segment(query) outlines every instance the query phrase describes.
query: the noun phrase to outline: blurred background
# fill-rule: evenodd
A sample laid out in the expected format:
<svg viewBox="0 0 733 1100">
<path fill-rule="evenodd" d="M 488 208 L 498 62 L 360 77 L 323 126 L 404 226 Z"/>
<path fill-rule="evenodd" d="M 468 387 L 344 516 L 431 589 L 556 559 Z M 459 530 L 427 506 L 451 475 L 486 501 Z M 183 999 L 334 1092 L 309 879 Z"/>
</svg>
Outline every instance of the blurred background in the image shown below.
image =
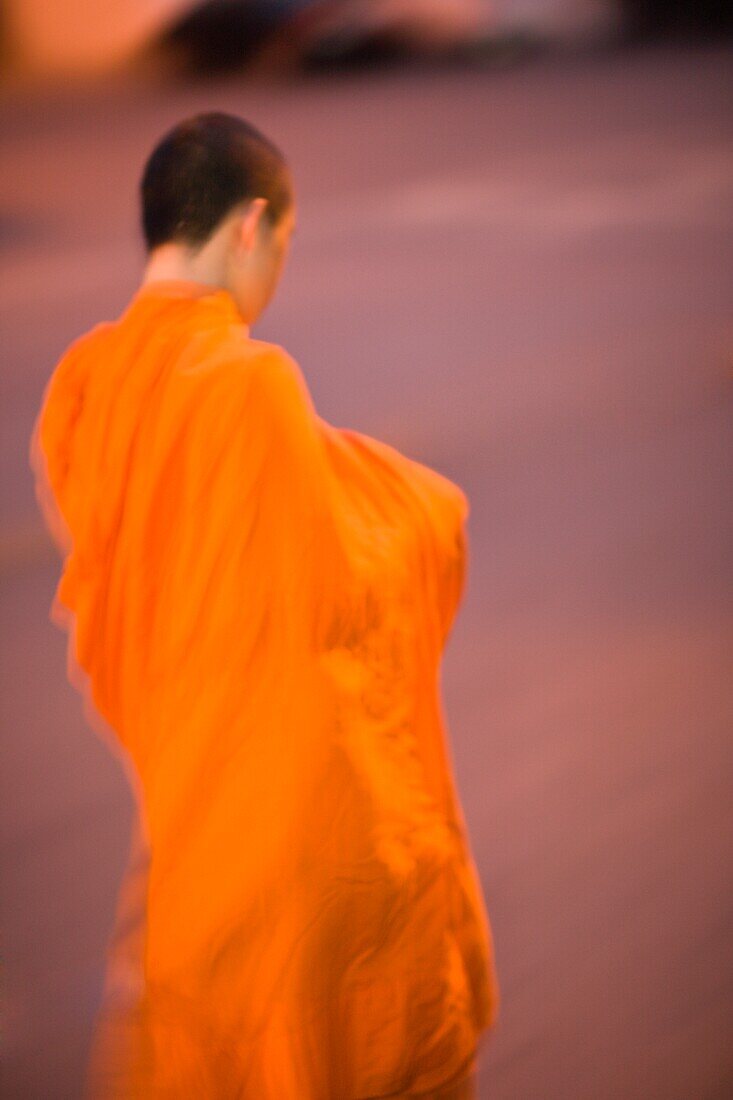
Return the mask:
<svg viewBox="0 0 733 1100">
<path fill-rule="evenodd" d="M 0 192 L 1 450 L 0 551 L 3 1096 L 13 1100 L 78 1098 L 135 804 L 124 768 L 85 724 L 80 699 L 66 680 L 65 637 L 47 618 L 60 568 L 36 507 L 26 450 L 49 373 L 72 338 L 124 310 L 142 275 L 136 187 L 145 157 L 163 132 L 186 115 L 217 108 L 241 114 L 278 142 L 291 161 L 299 194 L 299 231 L 279 295 L 254 334 L 284 345 L 300 362 L 321 416 L 381 438 L 457 480 L 471 502 L 469 582 L 443 663 L 443 690 L 457 782 L 493 928 L 503 999 L 502 1015 L 479 1060 L 479 1100 L 729 1100 L 733 1095 L 733 957 L 731 484 L 733 385 L 733 203 L 731 11 L 709 0 L 331 0 L 55 0 L 5 0 L 0 6 Z"/>
</svg>

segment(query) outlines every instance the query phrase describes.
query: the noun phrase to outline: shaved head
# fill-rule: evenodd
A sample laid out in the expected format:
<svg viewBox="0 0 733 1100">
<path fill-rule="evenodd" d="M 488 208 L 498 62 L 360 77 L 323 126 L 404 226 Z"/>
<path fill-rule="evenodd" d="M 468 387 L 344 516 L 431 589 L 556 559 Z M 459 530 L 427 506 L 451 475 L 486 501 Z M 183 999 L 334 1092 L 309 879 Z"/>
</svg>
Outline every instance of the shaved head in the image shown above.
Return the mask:
<svg viewBox="0 0 733 1100">
<path fill-rule="evenodd" d="M 148 252 L 166 242 L 180 243 L 195 249 L 203 245 L 232 209 L 241 202 L 259 197 L 268 200 L 265 214 L 271 225 L 276 225 L 293 203 L 292 183 L 286 161 L 278 148 L 244 119 L 221 112 L 209 112 L 184 120 L 165 135 L 151 153 L 145 165 L 141 181 L 142 227 Z"/>
</svg>

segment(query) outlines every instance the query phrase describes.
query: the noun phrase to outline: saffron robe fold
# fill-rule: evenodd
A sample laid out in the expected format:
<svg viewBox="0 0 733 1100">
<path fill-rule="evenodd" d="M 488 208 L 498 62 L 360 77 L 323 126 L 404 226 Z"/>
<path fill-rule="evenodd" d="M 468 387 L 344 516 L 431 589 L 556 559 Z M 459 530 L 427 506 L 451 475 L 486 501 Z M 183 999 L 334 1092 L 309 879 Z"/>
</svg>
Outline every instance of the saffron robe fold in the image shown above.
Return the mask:
<svg viewBox="0 0 733 1100">
<path fill-rule="evenodd" d="M 85 697 L 86 714 L 124 759 L 139 801 L 139 823 L 110 942 L 107 978 L 89 1062 L 88 1097 L 333 1100 L 432 1090 L 456 1074 L 495 1020 L 499 998 L 490 928 L 452 774 L 440 693 L 440 658 L 464 588 L 467 496 L 448 478 L 359 431 L 334 427 L 318 415 L 299 367 L 280 347 L 251 338 L 229 294 L 191 281 L 144 284 L 118 320 L 100 324 L 70 345 L 48 382 L 30 444 L 38 502 L 64 559 L 50 617 L 69 631 L 68 673 Z"/>
</svg>

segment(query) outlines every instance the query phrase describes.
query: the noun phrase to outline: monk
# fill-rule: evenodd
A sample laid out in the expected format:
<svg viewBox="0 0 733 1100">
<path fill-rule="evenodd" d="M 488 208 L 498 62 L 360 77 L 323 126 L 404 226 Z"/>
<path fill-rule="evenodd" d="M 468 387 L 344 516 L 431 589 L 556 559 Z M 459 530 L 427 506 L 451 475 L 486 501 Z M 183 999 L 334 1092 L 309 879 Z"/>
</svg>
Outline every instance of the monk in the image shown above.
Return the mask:
<svg viewBox="0 0 733 1100">
<path fill-rule="evenodd" d="M 216 112 L 187 119 L 163 137 L 146 162 L 141 188 L 147 263 L 141 285 L 119 318 L 101 323 L 71 343 L 48 381 L 30 445 L 38 502 L 64 560 L 50 616 L 68 632 L 68 674 L 83 695 L 87 717 L 122 757 L 139 803 L 139 818 L 120 895 L 85 1087 L 92 1100 L 351 1100 L 384 1097 L 473 1097 L 479 1044 L 495 1022 L 499 998 L 491 933 L 452 773 L 439 684 L 441 657 L 466 579 L 468 500 L 456 483 L 358 430 L 334 427 L 318 415 L 299 366 L 283 349 L 249 334 L 278 285 L 297 212 L 290 170 L 278 149 L 243 119 Z"/>
</svg>

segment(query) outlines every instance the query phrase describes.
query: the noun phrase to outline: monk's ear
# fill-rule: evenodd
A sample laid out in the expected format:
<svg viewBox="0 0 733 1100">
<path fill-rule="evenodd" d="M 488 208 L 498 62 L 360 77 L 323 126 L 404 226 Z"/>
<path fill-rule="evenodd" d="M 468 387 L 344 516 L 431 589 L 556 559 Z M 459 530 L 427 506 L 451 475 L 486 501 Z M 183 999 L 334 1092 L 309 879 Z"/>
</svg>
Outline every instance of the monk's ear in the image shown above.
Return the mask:
<svg viewBox="0 0 733 1100">
<path fill-rule="evenodd" d="M 250 251 L 254 247 L 257 235 L 267 204 L 267 199 L 258 197 L 252 200 L 245 206 L 236 223 L 236 242 L 238 246 L 246 251 Z"/>
</svg>

